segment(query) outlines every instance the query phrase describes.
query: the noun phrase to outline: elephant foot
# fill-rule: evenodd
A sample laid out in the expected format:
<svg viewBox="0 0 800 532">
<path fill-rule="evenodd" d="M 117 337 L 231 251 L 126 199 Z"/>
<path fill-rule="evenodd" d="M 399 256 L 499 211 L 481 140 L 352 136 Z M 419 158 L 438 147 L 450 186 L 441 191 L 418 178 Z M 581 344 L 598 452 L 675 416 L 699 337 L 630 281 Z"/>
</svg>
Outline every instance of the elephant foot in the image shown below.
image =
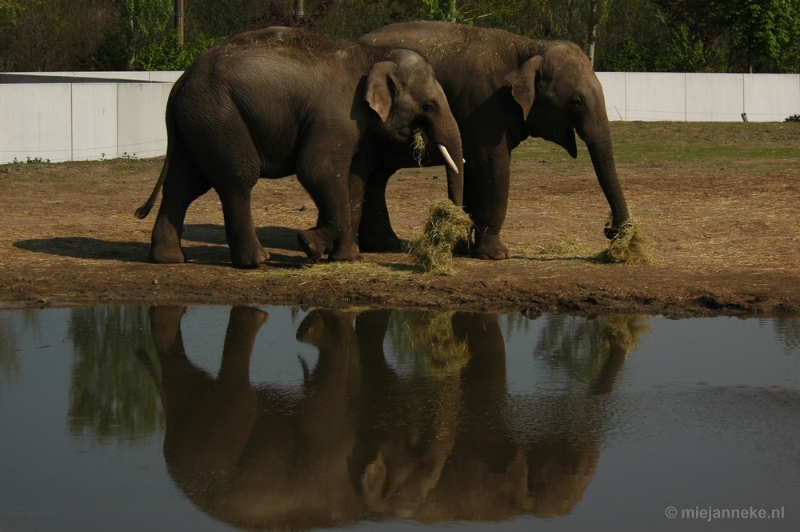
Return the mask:
<svg viewBox="0 0 800 532">
<path fill-rule="evenodd" d="M 471 252 L 471 256 L 480 260 L 504 260 L 509 258 L 510 256 L 508 248 L 500 241 L 498 236 L 493 238 L 483 238 L 472 247 Z"/>
<path fill-rule="evenodd" d="M 259 245 L 257 250 L 256 250 L 251 253 L 237 253 L 231 252 L 232 265 L 237 268 L 248 269 L 256 268 L 261 264 L 265 263 L 269 259 L 269 254 Z"/>
<path fill-rule="evenodd" d="M 362 252 L 400 252 L 405 250 L 408 242 L 395 236 L 388 238 L 363 238 L 359 235 L 359 246 Z"/>
<path fill-rule="evenodd" d="M 298 232 L 297 236 L 299 245 L 309 259 L 316 263 L 320 261 L 328 245 L 314 230 L 306 230 Z"/>
<path fill-rule="evenodd" d="M 180 247 L 164 246 L 160 246 L 152 243 L 149 254 L 149 260 L 154 263 L 161 264 L 176 264 L 185 262 L 185 257 Z"/>
<path fill-rule="evenodd" d="M 331 253 L 328 256 L 329 261 L 334 262 L 348 262 L 361 261 L 363 260 L 360 255 L 358 246 L 352 241 L 348 243 L 340 243 L 338 247 Z"/>
</svg>

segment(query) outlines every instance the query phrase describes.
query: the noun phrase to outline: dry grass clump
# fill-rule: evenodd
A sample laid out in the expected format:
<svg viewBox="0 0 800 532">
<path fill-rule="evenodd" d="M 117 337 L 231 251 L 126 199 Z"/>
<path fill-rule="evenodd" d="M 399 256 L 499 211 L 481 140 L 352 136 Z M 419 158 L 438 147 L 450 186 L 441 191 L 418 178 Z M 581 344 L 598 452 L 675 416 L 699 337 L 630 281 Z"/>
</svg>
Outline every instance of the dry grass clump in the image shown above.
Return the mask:
<svg viewBox="0 0 800 532">
<path fill-rule="evenodd" d="M 422 234 L 409 243 L 409 253 L 415 262 L 424 268 L 426 272 L 443 275 L 450 275 L 454 273 L 454 269 L 452 265 L 452 253 L 455 246 L 461 241 L 468 241 L 470 231 L 473 225 L 471 219 L 461 208 L 454 205 L 451 201 L 445 199 L 432 202 L 429 209 L 429 217 Z"/>
<path fill-rule="evenodd" d="M 653 264 L 655 261 L 655 257 L 652 247 L 652 239 L 642 231 L 639 221 L 632 216 L 620 229 L 619 234 L 609 243 L 609 248 L 598 255 L 598 260 L 602 262 L 632 264 Z M 610 226 L 611 220 L 605 226 Z"/>
</svg>

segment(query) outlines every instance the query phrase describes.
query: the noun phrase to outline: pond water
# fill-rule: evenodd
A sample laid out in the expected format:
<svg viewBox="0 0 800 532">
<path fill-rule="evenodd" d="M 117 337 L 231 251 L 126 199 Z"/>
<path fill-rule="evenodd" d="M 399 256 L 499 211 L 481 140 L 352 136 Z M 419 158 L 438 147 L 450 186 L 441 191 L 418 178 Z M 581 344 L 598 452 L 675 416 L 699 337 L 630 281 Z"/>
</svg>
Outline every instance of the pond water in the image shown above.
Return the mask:
<svg viewBox="0 0 800 532">
<path fill-rule="evenodd" d="M 675 320 L 646 316 L 600 316 L 593 319 L 546 315 L 531 321 L 524 316 L 423 311 L 372 310 L 342 313 L 294 307 L 106 307 L 0 312 L 0 531 L 141 531 L 347 528 L 353 530 L 481 529 L 515 530 L 799 530 L 800 522 L 800 320 L 711 318 Z"/>
</svg>

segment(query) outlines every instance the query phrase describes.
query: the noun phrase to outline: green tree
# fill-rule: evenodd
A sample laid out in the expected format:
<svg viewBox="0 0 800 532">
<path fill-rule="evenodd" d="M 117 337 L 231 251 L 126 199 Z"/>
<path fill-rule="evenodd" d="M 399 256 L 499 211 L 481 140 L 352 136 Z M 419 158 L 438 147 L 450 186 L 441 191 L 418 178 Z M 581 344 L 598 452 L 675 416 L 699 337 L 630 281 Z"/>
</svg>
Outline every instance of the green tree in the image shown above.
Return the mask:
<svg viewBox="0 0 800 532">
<path fill-rule="evenodd" d="M 39 71 L 70 70 L 80 58 L 91 53 L 104 40 L 106 31 L 114 23 L 114 15 L 103 0 L 0 0 L 0 71 Z"/>
<path fill-rule="evenodd" d="M 135 69 L 139 53 L 150 46 L 152 42 L 161 39 L 168 30 L 173 11 L 173 6 L 171 0 L 110 0 L 118 12 L 126 43 L 126 63 L 128 71 Z"/>
<path fill-rule="evenodd" d="M 781 62 L 784 49 L 789 46 L 797 35 L 800 13 L 797 0 L 734 0 L 720 4 L 720 11 L 722 18 L 728 24 L 732 34 L 731 51 L 732 55 L 738 53 L 744 58 L 746 71 L 753 73 L 755 64 L 764 63 L 762 69 L 767 70 L 771 66 L 778 66 Z M 794 41 L 795 48 L 800 43 Z"/>
<path fill-rule="evenodd" d="M 611 0 L 587 0 L 588 8 L 588 54 L 591 64 L 594 65 L 595 59 L 595 50 L 597 39 L 598 28 L 602 25 L 606 23 L 609 15 L 609 11 Z"/>
</svg>

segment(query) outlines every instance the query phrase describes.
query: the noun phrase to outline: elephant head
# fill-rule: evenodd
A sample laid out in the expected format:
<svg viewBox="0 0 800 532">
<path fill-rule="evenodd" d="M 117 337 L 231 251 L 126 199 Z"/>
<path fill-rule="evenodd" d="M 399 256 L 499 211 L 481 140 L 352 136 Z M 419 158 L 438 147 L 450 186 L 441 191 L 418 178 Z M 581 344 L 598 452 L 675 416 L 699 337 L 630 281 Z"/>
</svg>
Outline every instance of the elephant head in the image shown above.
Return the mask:
<svg viewBox="0 0 800 532">
<path fill-rule="evenodd" d="M 390 61 L 382 61 L 374 64 L 366 80 L 364 99 L 375 112 L 376 129 L 382 135 L 394 141 L 405 143 L 410 142 L 417 128 L 422 128 L 432 143 L 437 146 L 447 169 L 448 197 L 458 206 L 463 206 L 463 155 L 459 130 L 441 85 L 437 82 L 432 66 L 417 53 L 407 50 L 392 50 Z"/>
<path fill-rule="evenodd" d="M 630 217 L 616 171 L 611 135 L 602 88 L 588 59 L 578 46 L 569 42 L 557 41 L 548 43 L 532 57 L 506 76 L 506 80 L 510 85 L 513 98 L 521 106 L 527 132 L 532 136 L 543 138 L 563 146 L 573 158 L 577 157 L 576 132 L 587 145 L 597 177 L 612 211 L 612 224 L 605 229 L 606 238 L 613 239 Z"/>
</svg>

